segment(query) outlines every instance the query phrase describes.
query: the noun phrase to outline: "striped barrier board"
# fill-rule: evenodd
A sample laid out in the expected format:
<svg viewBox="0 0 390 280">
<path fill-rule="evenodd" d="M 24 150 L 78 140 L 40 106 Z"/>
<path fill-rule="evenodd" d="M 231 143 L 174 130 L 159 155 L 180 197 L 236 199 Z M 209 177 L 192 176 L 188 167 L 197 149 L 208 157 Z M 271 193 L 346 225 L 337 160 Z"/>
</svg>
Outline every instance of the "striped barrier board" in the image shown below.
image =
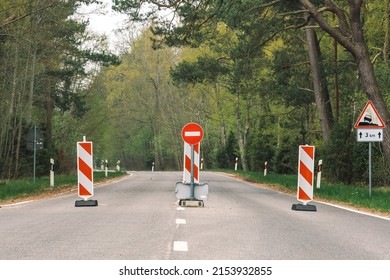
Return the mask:
<svg viewBox="0 0 390 280">
<path fill-rule="evenodd" d="M 313 200 L 313 193 L 314 171 L 314 162 L 315 146 L 305 146 L 301 145 L 299 148 L 299 155 L 298 178 L 298 188 L 297 197 L 298 201 L 301 201 L 304 205 Z"/>
<path fill-rule="evenodd" d="M 92 142 L 77 142 L 77 156 L 78 178 L 78 196 L 86 200 L 94 195 L 93 171 L 93 147 Z"/>
<path fill-rule="evenodd" d="M 183 171 L 183 183 L 190 183 L 191 181 L 191 145 L 186 142 L 184 142 L 184 158 L 183 162 L 184 166 Z M 199 183 L 199 174 L 200 158 L 199 153 L 200 155 L 200 143 L 196 143 L 198 144 L 194 144 L 194 183 Z"/>
</svg>

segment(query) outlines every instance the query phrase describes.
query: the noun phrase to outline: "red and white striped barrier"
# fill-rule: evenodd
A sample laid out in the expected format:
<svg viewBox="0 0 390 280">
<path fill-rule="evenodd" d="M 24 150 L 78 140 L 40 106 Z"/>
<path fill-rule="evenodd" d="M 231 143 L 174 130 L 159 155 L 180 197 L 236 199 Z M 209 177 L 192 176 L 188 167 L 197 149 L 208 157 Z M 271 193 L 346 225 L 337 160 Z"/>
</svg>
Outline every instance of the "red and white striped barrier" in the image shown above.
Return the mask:
<svg viewBox="0 0 390 280">
<path fill-rule="evenodd" d="M 77 156 L 78 178 L 78 196 L 86 200 L 94 195 L 93 171 L 93 147 L 92 142 L 77 142 Z"/>
<path fill-rule="evenodd" d="M 183 183 L 190 183 L 191 181 L 191 145 L 185 142 L 184 143 L 184 158 L 183 179 Z M 200 184 L 199 183 L 199 174 L 200 158 L 199 153 L 200 155 L 200 143 L 198 143 L 194 145 L 194 183 Z"/>
<path fill-rule="evenodd" d="M 306 145 L 306 146 L 301 145 L 299 148 L 299 155 L 298 178 L 298 185 L 297 200 L 302 202 L 305 206 L 309 202 L 313 200 L 313 193 L 314 171 L 314 161 L 315 147 Z"/>
</svg>

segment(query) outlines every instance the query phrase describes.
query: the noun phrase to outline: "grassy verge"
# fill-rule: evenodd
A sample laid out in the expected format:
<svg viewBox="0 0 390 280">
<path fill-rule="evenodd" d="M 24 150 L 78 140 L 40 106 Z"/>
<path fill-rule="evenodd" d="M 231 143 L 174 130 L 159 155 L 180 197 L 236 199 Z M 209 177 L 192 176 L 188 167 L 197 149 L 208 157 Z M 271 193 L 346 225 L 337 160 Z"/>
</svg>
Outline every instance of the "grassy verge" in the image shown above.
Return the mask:
<svg viewBox="0 0 390 280">
<path fill-rule="evenodd" d="M 364 186 L 355 185 L 333 184 L 325 182 L 321 182 L 320 190 L 314 187 L 314 199 L 327 201 L 338 202 L 360 208 L 363 208 L 382 213 L 390 214 L 390 187 L 373 187 L 371 197 L 369 195 L 368 185 Z M 258 172 L 228 171 L 227 172 L 238 175 L 247 181 L 277 186 L 278 188 L 291 193 L 296 193 L 297 189 L 297 175 L 284 175 L 270 174 L 266 176 Z"/>
<path fill-rule="evenodd" d="M 67 189 L 77 186 L 77 176 L 59 175 L 55 175 L 55 181 L 54 188 L 50 188 L 50 181 L 49 177 L 36 178 L 35 184 L 32 178 L 16 180 L 6 181 L 0 181 L 0 202 L 10 201 L 15 200 L 21 199 L 29 197 L 52 193 L 58 193 Z M 94 172 L 94 182 L 99 182 L 111 179 L 122 176 L 126 173 L 123 172 L 109 172 L 106 179 L 104 172 Z"/>
</svg>

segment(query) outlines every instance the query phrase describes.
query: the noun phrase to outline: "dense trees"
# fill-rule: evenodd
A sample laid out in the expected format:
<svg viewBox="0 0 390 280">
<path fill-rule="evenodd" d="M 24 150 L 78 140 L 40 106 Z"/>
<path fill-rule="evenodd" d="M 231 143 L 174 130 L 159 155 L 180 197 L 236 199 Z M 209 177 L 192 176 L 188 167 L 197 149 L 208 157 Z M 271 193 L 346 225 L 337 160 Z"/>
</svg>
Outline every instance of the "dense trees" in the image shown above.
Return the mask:
<svg viewBox="0 0 390 280">
<path fill-rule="evenodd" d="M 79 3 L 92 1 L 18 1 L 0 5 L 0 52 L 2 57 L 0 96 L 1 101 L 0 160 L 2 177 L 18 176 L 22 167 L 28 164 L 29 154 L 24 145 L 24 136 L 32 124 L 40 124 L 46 138 L 41 157 L 55 156 L 62 171 L 74 169 L 74 143 L 84 135 L 94 141 L 95 161 L 108 158 L 113 164 L 118 160 L 129 169 L 149 169 L 154 162 L 156 170 L 180 169 L 182 164 L 182 141 L 179 133 L 185 122 L 196 121 L 205 128 L 205 136 L 201 148 L 206 167 L 233 167 L 236 156 L 244 170 L 262 170 L 265 160 L 272 172 L 293 173 L 297 168 L 297 145 L 314 144 L 317 148 L 317 156 L 324 158 L 324 171 L 328 178 L 348 182 L 366 180 L 367 145 L 357 143 L 353 124 L 367 99 L 371 99 L 387 124 L 389 119 L 387 106 L 390 101 L 388 53 L 389 40 L 389 1 L 320 1 L 298 0 L 292 1 L 266 0 L 145 1 L 115 0 L 115 9 L 129 15 L 129 19 L 147 22 L 148 28 L 122 47 L 121 61 L 102 49 L 102 45 L 84 32 L 86 23 L 70 20 Z M 389 178 L 390 136 L 386 128 L 385 143 L 374 145 L 375 179 L 385 184 Z M 100 71 L 92 75 L 87 66 L 90 61 L 101 63 Z"/>
<path fill-rule="evenodd" d="M 82 48 L 88 38 L 85 33 L 86 23 L 70 19 L 80 4 L 95 2 L 90 0 L 80 1 L 73 0 L 67 1 L 55 0 L 51 1 L 43 0 L 21 1 L 2 1 L 0 5 L 0 55 L 1 59 L 0 78 L 1 82 L 0 91 L 0 106 L 2 114 L 0 120 L 0 176 L 8 178 L 17 176 L 22 172 L 26 176 L 26 170 L 32 170 L 26 165 L 31 153 L 26 150 L 25 136 L 32 125 L 39 125 L 45 136 L 45 150 L 39 153 L 40 157 L 56 156 L 56 147 L 53 142 L 54 119 L 55 115 L 67 112 L 81 116 L 84 110 L 83 97 L 80 93 L 83 86 L 82 81 L 87 75 L 86 66 L 88 61 L 117 63 L 116 57 L 98 50 Z"/>
</svg>

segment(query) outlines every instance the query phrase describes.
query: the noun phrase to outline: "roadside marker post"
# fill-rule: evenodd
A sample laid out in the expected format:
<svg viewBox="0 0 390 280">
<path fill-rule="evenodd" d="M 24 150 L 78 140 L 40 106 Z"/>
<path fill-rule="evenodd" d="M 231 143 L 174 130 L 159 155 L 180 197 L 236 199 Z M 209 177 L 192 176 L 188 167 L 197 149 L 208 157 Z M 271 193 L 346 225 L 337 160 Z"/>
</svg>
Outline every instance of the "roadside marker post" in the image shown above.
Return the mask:
<svg viewBox="0 0 390 280">
<path fill-rule="evenodd" d="M 298 173 L 298 177 L 297 200 L 303 203 L 301 204 L 292 204 L 292 210 L 303 211 L 316 211 L 316 205 L 309 205 L 308 203 L 313 200 L 313 193 L 314 171 L 314 164 L 315 146 L 301 145 L 299 148 Z"/>
<path fill-rule="evenodd" d="M 92 142 L 87 142 L 84 135 L 84 142 L 77 142 L 77 157 L 78 179 L 78 196 L 84 200 L 77 200 L 75 203 L 75 207 L 92 206 L 98 206 L 97 200 L 89 200 L 94 194 L 93 169 L 93 146 Z"/>
<path fill-rule="evenodd" d="M 50 158 L 50 187 L 54 187 L 54 159 L 52 158 Z"/>
<path fill-rule="evenodd" d="M 238 157 L 236 157 L 235 162 L 235 168 L 234 168 L 236 172 L 238 168 Z"/>
<path fill-rule="evenodd" d="M 317 168 L 317 180 L 316 185 L 317 189 L 320 189 L 321 180 L 322 166 L 322 160 L 323 159 L 319 160 Z"/>
<path fill-rule="evenodd" d="M 181 206 L 187 206 L 204 207 L 204 201 L 208 199 L 208 193 L 209 191 L 208 184 L 199 182 L 200 141 L 203 139 L 203 130 L 201 126 L 195 123 L 189 123 L 184 126 L 181 133 L 184 144 L 184 157 L 183 182 L 177 182 L 175 192 Z"/>
<path fill-rule="evenodd" d="M 265 161 L 264 166 L 264 176 L 267 176 L 267 165 L 268 165 L 267 161 Z"/>
</svg>

